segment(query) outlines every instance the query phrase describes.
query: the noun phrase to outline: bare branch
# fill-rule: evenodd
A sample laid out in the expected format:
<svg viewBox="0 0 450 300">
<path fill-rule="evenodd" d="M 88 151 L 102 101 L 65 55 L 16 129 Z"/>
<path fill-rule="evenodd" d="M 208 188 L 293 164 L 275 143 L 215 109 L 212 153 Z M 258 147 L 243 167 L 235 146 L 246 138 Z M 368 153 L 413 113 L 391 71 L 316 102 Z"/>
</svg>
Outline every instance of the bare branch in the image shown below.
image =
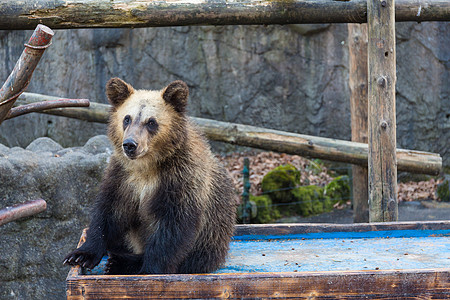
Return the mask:
<svg viewBox="0 0 450 300">
<path fill-rule="evenodd" d="M 23 218 L 35 215 L 46 210 L 47 204 L 43 199 L 37 199 L 20 204 L 5 208 L 0 210 L 0 226 L 13 221 Z"/>
<path fill-rule="evenodd" d="M 67 107 L 89 107 L 90 103 L 88 99 L 59 99 L 57 100 L 52 100 L 40 102 L 19 106 L 11 109 L 9 113 L 5 119 L 9 119 L 26 114 L 34 112 L 40 112 L 44 110 L 51 109 Z"/>
</svg>

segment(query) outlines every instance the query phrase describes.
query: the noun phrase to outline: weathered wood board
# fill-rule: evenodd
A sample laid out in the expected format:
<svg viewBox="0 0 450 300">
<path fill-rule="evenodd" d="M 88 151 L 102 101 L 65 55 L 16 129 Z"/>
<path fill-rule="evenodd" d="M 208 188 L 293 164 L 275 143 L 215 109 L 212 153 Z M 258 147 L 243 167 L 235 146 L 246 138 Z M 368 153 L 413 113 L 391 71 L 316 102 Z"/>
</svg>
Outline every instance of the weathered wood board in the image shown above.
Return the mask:
<svg viewBox="0 0 450 300">
<path fill-rule="evenodd" d="M 121 276 L 101 275 L 102 267 L 96 268 L 89 274 L 77 267 L 71 269 L 67 278 L 67 299 L 166 298 L 238 298 L 242 299 L 267 298 L 356 298 L 364 297 L 382 299 L 401 297 L 405 298 L 423 296 L 439 299 L 450 299 L 450 220 L 438 222 L 418 222 L 338 225 L 316 224 L 267 225 L 241 225 L 237 227 L 235 236 L 230 246 L 230 250 L 225 266 L 213 274 L 140 275 L 132 276 Z"/>
</svg>

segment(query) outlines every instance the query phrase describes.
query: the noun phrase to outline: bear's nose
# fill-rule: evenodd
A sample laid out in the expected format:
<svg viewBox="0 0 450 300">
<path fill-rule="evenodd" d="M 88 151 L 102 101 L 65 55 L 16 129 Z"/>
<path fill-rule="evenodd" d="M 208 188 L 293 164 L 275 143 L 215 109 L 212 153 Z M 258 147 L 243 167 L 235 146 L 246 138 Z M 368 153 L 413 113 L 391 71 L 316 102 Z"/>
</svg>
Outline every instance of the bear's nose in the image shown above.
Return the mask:
<svg viewBox="0 0 450 300">
<path fill-rule="evenodd" d="M 132 139 L 126 139 L 123 143 L 123 148 L 125 152 L 128 156 L 132 156 L 135 154 L 138 144 Z"/>
</svg>

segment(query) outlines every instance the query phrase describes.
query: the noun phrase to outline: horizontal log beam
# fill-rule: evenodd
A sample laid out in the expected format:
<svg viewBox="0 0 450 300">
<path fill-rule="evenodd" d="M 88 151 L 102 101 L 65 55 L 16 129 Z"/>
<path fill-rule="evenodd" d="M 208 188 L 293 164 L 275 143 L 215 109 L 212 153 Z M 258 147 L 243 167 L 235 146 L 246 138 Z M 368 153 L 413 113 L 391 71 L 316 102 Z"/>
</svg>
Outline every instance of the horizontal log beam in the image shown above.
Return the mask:
<svg viewBox="0 0 450 300">
<path fill-rule="evenodd" d="M 223 0 L 163 0 L 159 1 L 147 0 L 95 0 L 56 0 L 52 1 L 44 0 L 23 1 L 11 0 L 1 0 L 0 5 L 0 29 L 19 30 L 34 29 L 37 24 L 42 23 L 54 29 L 114 27 L 149 27 L 203 25 L 245 25 L 270 24 L 347 23 L 367 23 L 367 0 L 247 0 L 243 1 Z M 396 12 L 396 21 L 450 21 L 450 2 L 446 0 L 397 0 L 395 8 Z"/>
<path fill-rule="evenodd" d="M 201 129 L 210 140 L 220 141 L 242 146 L 246 146 L 260 149 L 329 160 L 350 163 L 367 167 L 368 157 L 368 148 L 367 144 L 299 134 L 280 131 L 251 126 L 191 117 L 192 121 Z M 442 159 L 439 154 L 410 150 L 397 149 L 397 167 L 399 171 L 435 175 L 439 174 L 442 167 Z M 43 113 L 75 118 L 92 122 L 107 123 L 110 105 L 96 103 L 91 101 L 90 108 L 61 108 L 43 111 Z M 23 93 L 15 104 L 20 105 L 47 100 L 53 100 L 59 98 L 44 95 L 29 93 Z"/>
</svg>

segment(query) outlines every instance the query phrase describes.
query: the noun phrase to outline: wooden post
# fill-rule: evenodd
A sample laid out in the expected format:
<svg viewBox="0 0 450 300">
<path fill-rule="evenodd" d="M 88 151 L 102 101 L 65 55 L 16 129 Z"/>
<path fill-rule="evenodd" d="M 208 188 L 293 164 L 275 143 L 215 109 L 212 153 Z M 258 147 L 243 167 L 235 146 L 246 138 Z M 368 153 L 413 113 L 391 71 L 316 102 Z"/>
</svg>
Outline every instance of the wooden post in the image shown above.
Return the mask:
<svg viewBox="0 0 450 300">
<path fill-rule="evenodd" d="M 25 44 L 25 48 L 17 62 L 13 70 L 5 82 L 0 90 L 0 125 L 4 119 L 5 119 L 17 98 L 26 88 L 37 65 L 46 48 L 49 46 L 54 33 L 51 29 L 46 26 L 39 24 L 36 28 L 28 42 Z"/>
<path fill-rule="evenodd" d="M 350 96 L 351 120 L 351 131 L 352 141 L 364 143 L 368 143 L 368 118 L 367 109 L 368 103 L 367 99 L 368 83 L 367 75 L 368 73 L 367 50 L 367 24 L 348 24 L 349 65 L 349 85 L 351 93 Z M 368 187 L 368 171 L 367 167 L 356 165 L 352 165 L 353 209 L 354 223 L 364 223 L 369 222 Z"/>
<path fill-rule="evenodd" d="M 396 79 L 395 21 L 395 0 L 369 0 L 367 9 L 368 13 L 368 74 L 369 83 L 368 96 L 369 154 L 368 159 L 369 205 L 369 222 L 378 222 L 397 221 L 398 217 L 397 186 L 396 137 L 395 93 Z"/>
</svg>

